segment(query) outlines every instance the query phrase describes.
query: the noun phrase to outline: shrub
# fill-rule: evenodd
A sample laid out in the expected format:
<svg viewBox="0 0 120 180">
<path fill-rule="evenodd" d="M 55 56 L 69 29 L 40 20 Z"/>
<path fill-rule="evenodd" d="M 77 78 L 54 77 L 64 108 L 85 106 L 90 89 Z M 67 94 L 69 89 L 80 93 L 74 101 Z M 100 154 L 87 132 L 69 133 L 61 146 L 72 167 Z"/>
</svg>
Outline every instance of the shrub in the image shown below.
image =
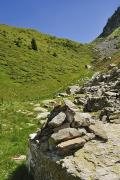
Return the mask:
<svg viewBox="0 0 120 180">
<path fill-rule="evenodd" d="M 32 49 L 34 50 L 38 50 L 36 40 L 35 38 L 32 38 L 31 45 Z"/>
<path fill-rule="evenodd" d="M 54 57 L 57 57 L 57 53 L 55 51 L 53 54 Z"/>
</svg>

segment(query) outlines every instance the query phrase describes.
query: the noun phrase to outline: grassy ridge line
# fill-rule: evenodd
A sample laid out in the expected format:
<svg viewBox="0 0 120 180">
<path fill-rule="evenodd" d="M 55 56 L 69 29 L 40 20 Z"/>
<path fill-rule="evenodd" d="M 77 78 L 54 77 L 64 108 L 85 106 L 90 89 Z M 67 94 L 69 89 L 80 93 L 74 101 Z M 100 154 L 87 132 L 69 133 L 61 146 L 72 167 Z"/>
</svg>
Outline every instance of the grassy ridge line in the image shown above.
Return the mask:
<svg viewBox="0 0 120 180">
<path fill-rule="evenodd" d="M 79 43 L 74 42 L 70 40 L 57 38 L 56 37 L 43 34 L 31 29 L 27 29 L 11 27 L 6 25 L 0 25 L 0 93 L 1 91 L 0 98 L 4 98 L 6 100 L 15 100 L 38 99 L 45 98 L 56 93 L 57 90 L 66 88 L 67 85 L 73 82 L 82 77 L 91 76 L 92 72 L 89 71 L 84 68 L 84 64 L 89 64 L 93 58 L 93 54 L 89 45 L 83 45 Z M 31 47 L 31 41 L 33 37 L 35 38 L 38 46 L 38 51 L 32 50 Z"/>
</svg>

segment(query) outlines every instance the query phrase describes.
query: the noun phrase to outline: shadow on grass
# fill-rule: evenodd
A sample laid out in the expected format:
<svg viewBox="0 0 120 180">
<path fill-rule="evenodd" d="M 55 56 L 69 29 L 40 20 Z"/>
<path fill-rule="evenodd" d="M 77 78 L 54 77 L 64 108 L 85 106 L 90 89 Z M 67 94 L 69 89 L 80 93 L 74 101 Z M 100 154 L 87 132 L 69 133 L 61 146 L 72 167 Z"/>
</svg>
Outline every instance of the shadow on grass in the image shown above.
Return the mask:
<svg viewBox="0 0 120 180">
<path fill-rule="evenodd" d="M 7 180 L 34 180 L 32 176 L 28 171 L 27 167 L 23 164 L 19 166 L 14 170 L 16 171 L 13 171 L 10 175 Z"/>
</svg>

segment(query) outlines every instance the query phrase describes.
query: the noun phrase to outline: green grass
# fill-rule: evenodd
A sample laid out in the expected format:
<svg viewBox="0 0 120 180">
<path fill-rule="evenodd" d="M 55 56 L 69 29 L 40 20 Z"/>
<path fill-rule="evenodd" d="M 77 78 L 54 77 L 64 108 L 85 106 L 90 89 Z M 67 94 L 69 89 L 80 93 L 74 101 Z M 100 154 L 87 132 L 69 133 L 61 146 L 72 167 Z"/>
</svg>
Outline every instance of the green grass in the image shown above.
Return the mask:
<svg viewBox="0 0 120 180">
<path fill-rule="evenodd" d="M 29 103 L 31 100 L 37 103 L 42 99 L 51 98 L 56 94 L 61 91 L 65 89 L 68 85 L 78 83 L 78 79 L 80 84 L 83 83 L 84 78 L 89 77 L 93 74 L 92 70 L 85 69 L 85 64 L 91 64 L 93 59 L 99 59 L 98 53 L 93 53 L 92 49 L 97 41 L 102 41 L 106 38 L 101 39 L 97 39 L 92 45 L 85 44 L 85 45 L 66 39 L 62 39 L 52 36 L 41 33 L 31 29 L 27 29 L 12 27 L 5 25 L 0 25 L 0 180 L 32 180 L 32 179 L 27 170 L 25 165 L 26 161 L 19 164 L 15 162 L 12 158 L 13 157 L 21 155 L 26 155 L 28 150 L 28 138 L 29 134 L 35 132 L 40 126 L 39 121 L 35 120 L 35 113 L 31 116 L 16 111 L 20 110 L 28 112 L 33 112 L 33 106 Z M 110 63 L 116 63 L 120 62 L 120 53 L 118 52 L 112 56 L 111 60 L 109 59 L 95 64 L 95 70 L 101 70 L 105 68 Z M 36 40 L 38 51 L 31 49 L 31 41 L 34 37 Z M 119 29 L 113 32 L 113 37 L 120 35 Z"/>
<path fill-rule="evenodd" d="M 112 32 L 112 34 L 111 34 L 107 37 L 108 39 L 112 38 L 116 38 L 116 37 L 120 36 L 120 27 L 117 28 L 117 29 Z"/>
<path fill-rule="evenodd" d="M 40 125 L 38 121 L 34 119 L 35 114 L 32 116 L 16 112 L 20 109 L 32 112 L 32 107 L 28 102 L 32 100 L 37 103 L 39 100 L 49 98 L 54 96 L 58 92 L 62 91 L 69 85 L 77 82 L 82 83 L 84 78 L 92 75 L 92 70 L 85 69 L 85 64 L 90 64 L 94 57 L 91 46 L 86 44 L 87 45 L 80 44 L 67 39 L 62 39 L 47 35 L 36 31 L 31 29 L 27 29 L 12 27 L 5 25 L 0 25 L 0 180 L 28 180 L 32 180 L 28 173 L 25 166 L 25 162 L 18 164 L 11 158 L 20 155 L 26 155 L 28 150 L 28 138 L 29 134 L 35 132 Z M 35 38 L 36 40 L 38 51 L 32 49 L 31 42 L 32 38 Z"/>
<path fill-rule="evenodd" d="M 40 99 L 48 97 L 65 88 L 70 84 L 81 78 L 88 76 L 90 77 L 92 73 L 90 70 L 85 69 L 84 64 L 90 64 L 93 57 L 93 53 L 90 45 L 84 45 L 72 41 L 67 39 L 62 39 L 51 36 L 44 34 L 42 34 L 34 30 L 30 29 L 25 29 L 12 27 L 4 25 L 0 25 L 0 85 L 0 98 L 8 101 L 15 100 L 23 100 L 30 99 L 28 100 L 35 99 Z M 35 38 L 37 43 L 38 51 L 31 49 L 31 42 L 32 38 Z"/>
<path fill-rule="evenodd" d="M 13 177 L 14 175 L 13 171 L 14 172 L 16 168 L 20 168 L 18 167 L 22 165 L 20 164 L 22 163 L 18 164 L 11 158 L 13 157 L 21 155 L 26 155 L 28 150 L 28 138 L 29 134 L 34 132 L 35 130 L 36 132 L 37 127 L 41 127 L 40 126 L 39 122 L 35 119 L 34 118 L 34 114 L 33 116 L 29 116 L 16 111 L 21 110 L 19 109 L 24 110 L 31 111 L 32 109 L 31 105 L 28 103 L 21 103 L 23 104 L 17 103 L 8 103 L 6 104 L 2 104 L 0 107 L 0 153 L 0 180 L 9 179 L 9 177 Z"/>
<path fill-rule="evenodd" d="M 85 45 L 66 39 L 62 39 L 52 36 L 41 33 L 31 29 L 27 29 L 12 27 L 5 25 L 0 25 L 0 180 L 32 180 L 32 179 L 27 170 L 25 164 L 27 162 L 22 162 L 19 164 L 12 160 L 13 157 L 21 155 L 26 155 L 28 150 L 28 138 L 29 134 L 34 132 L 40 127 L 40 123 L 35 118 L 35 112 L 32 116 L 18 112 L 20 110 L 27 112 L 33 112 L 33 106 L 29 102 L 33 101 L 37 103 L 42 99 L 51 98 L 56 94 L 61 91 L 65 89 L 68 85 L 78 83 L 83 83 L 85 77 L 89 77 L 93 74 L 92 70 L 85 69 L 85 64 L 91 64 L 93 59 L 99 59 L 98 53 L 93 53 L 92 49 L 94 45 L 94 43 L 91 45 L 85 44 Z M 120 52 L 114 54 L 111 60 L 105 60 L 105 62 L 97 62 L 95 65 L 95 70 L 99 70 L 111 63 L 120 61 Z M 38 51 L 32 49 L 31 42 L 32 38 L 35 38 L 36 40 Z M 97 39 L 96 42 L 106 40 L 104 39 Z"/>
</svg>

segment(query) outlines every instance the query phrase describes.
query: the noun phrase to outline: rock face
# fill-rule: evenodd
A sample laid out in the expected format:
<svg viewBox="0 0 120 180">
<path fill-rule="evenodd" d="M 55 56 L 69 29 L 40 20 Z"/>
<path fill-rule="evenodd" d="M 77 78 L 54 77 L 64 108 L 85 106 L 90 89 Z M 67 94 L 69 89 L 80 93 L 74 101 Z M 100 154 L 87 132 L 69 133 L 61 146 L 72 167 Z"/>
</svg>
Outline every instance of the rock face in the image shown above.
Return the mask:
<svg viewBox="0 0 120 180">
<path fill-rule="evenodd" d="M 41 130 L 40 130 L 35 134 L 30 136 L 29 145 L 30 146 L 29 151 L 28 165 L 29 169 L 33 175 L 35 180 L 94 180 L 120 180 L 120 70 L 118 67 L 114 67 L 107 73 L 98 73 L 93 76 L 91 80 L 86 83 L 76 94 L 76 98 L 74 100 L 75 104 L 71 101 L 67 99 L 65 100 L 63 105 L 56 106 L 51 112 Z M 83 103 L 80 102 L 81 98 Z M 78 108 L 77 103 L 79 106 Z"/>
<path fill-rule="evenodd" d="M 120 6 L 111 17 L 112 18 L 109 18 L 107 23 L 103 30 L 102 35 L 101 33 L 100 37 L 105 37 L 111 34 L 114 30 L 120 26 Z"/>
</svg>

